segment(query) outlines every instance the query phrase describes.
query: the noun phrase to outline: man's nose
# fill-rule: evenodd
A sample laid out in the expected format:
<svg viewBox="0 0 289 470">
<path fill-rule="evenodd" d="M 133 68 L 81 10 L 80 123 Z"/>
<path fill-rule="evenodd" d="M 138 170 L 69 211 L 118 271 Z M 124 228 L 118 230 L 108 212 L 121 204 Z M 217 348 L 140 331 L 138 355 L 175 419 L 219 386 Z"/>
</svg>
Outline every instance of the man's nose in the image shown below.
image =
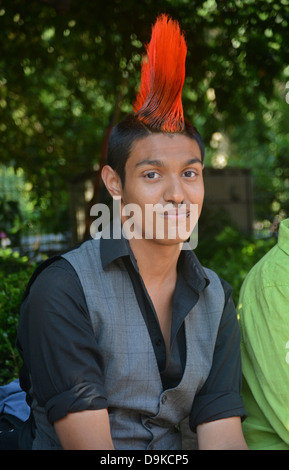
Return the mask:
<svg viewBox="0 0 289 470">
<path fill-rule="evenodd" d="M 178 205 L 184 202 L 185 198 L 185 192 L 184 192 L 182 183 L 178 177 L 171 177 L 167 182 L 167 184 L 166 189 L 164 194 L 164 198 L 167 203 L 173 203 L 176 205 Z"/>
</svg>

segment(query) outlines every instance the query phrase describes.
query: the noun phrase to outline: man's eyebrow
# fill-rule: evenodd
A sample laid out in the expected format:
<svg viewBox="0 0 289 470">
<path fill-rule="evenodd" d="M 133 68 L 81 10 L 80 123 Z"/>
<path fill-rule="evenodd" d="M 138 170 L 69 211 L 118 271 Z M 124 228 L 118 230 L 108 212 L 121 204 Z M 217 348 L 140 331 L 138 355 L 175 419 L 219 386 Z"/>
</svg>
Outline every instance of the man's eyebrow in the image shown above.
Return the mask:
<svg viewBox="0 0 289 470">
<path fill-rule="evenodd" d="M 136 163 L 135 167 L 141 166 L 144 165 L 158 166 L 162 167 L 166 165 L 165 164 L 164 161 L 155 159 L 156 160 L 144 159 L 137 163 Z M 187 166 L 195 163 L 199 163 L 202 164 L 202 162 L 200 158 L 196 157 L 190 159 L 185 162 L 184 166 Z"/>
<path fill-rule="evenodd" d="M 201 159 L 197 157 L 195 157 L 193 158 L 188 160 L 185 164 L 185 166 L 186 166 L 196 163 L 201 163 L 201 164 L 203 163 Z"/>
<path fill-rule="evenodd" d="M 135 167 L 137 167 L 143 165 L 160 166 L 164 166 L 164 162 L 160 160 L 156 160 L 144 159 L 137 163 L 136 163 Z"/>
</svg>

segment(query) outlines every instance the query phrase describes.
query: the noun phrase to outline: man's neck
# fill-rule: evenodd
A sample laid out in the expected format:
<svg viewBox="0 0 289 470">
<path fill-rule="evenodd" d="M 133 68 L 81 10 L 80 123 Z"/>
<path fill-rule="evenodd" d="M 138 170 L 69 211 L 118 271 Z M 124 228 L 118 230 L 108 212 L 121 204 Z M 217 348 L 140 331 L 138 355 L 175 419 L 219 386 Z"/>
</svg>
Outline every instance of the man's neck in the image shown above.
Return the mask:
<svg viewBox="0 0 289 470">
<path fill-rule="evenodd" d="M 176 278 L 177 264 L 180 253 L 180 244 L 172 245 L 167 245 L 157 244 L 154 240 L 138 239 L 132 239 L 129 243 L 136 259 L 140 273 L 144 281 L 149 283 L 154 282 L 158 284 L 161 284 L 169 279 Z"/>
</svg>

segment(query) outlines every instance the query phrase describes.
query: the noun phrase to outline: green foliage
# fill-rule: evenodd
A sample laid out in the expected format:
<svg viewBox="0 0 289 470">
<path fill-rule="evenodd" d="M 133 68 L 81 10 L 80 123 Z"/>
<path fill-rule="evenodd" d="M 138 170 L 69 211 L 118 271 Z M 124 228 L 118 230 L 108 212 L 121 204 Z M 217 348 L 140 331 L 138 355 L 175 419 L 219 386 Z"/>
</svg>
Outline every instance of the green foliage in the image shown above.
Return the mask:
<svg viewBox="0 0 289 470">
<path fill-rule="evenodd" d="M 30 194 L 32 184 L 26 182 L 25 179 L 24 171 L 18 167 L 17 171 L 13 166 L 7 167 L 0 165 L 0 230 L 8 235 L 13 244 L 19 246 L 19 236 L 21 230 L 29 227 L 30 230 L 34 222 L 39 218 L 39 214 L 35 206 L 36 204 Z"/>
<path fill-rule="evenodd" d="M 76 176 L 89 169 L 99 162 L 106 129 L 110 124 L 132 109 L 132 105 L 139 82 L 143 45 L 149 39 L 151 26 L 157 14 L 164 11 L 178 19 L 186 34 L 188 51 L 183 102 L 186 115 L 199 129 L 205 140 L 208 164 L 219 150 L 210 145 L 214 132 L 221 132 L 229 141 L 228 164 L 258 168 L 257 190 L 269 189 L 269 197 L 257 205 L 264 217 L 271 218 L 288 203 L 283 190 L 275 187 L 267 174 L 259 176 L 262 170 L 288 167 L 288 105 L 285 101 L 286 83 L 289 79 L 289 0 L 226 0 L 144 0 L 137 2 L 130 0 L 105 2 L 98 0 L 91 2 L 70 0 L 0 1 L 0 104 L 1 118 L 0 123 L 1 159 L 4 164 L 23 168 L 31 186 L 44 225 L 55 230 L 61 230 L 67 218 L 68 206 L 67 184 Z M 288 190 L 288 176 L 279 173 L 274 177 Z"/>
<path fill-rule="evenodd" d="M 18 352 L 15 347 L 16 335 L 19 316 L 20 303 L 29 279 L 35 267 L 28 262 L 27 257 L 20 257 L 9 249 L 3 250 L 0 249 L 0 385 L 7 383 L 11 380 L 18 377 L 19 370 L 21 365 L 21 359 Z"/>
<path fill-rule="evenodd" d="M 11 241 L 15 244 L 19 242 L 19 238 L 18 236 L 22 225 L 21 220 L 21 216 L 18 201 L 7 200 L 0 196 L 0 232 L 4 235 L 2 236 L 9 234 Z"/>
</svg>

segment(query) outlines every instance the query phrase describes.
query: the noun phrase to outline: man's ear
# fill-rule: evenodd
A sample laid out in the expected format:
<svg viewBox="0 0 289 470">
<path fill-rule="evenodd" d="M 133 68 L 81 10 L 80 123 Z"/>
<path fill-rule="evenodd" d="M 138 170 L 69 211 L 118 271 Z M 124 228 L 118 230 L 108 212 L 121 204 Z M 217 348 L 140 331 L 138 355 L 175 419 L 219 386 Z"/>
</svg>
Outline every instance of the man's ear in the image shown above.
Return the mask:
<svg viewBox="0 0 289 470">
<path fill-rule="evenodd" d="M 112 197 L 117 196 L 121 196 L 122 192 L 122 187 L 120 178 L 116 171 L 112 169 L 109 165 L 105 165 L 102 170 L 101 175 L 104 183 L 108 191 Z"/>
</svg>

